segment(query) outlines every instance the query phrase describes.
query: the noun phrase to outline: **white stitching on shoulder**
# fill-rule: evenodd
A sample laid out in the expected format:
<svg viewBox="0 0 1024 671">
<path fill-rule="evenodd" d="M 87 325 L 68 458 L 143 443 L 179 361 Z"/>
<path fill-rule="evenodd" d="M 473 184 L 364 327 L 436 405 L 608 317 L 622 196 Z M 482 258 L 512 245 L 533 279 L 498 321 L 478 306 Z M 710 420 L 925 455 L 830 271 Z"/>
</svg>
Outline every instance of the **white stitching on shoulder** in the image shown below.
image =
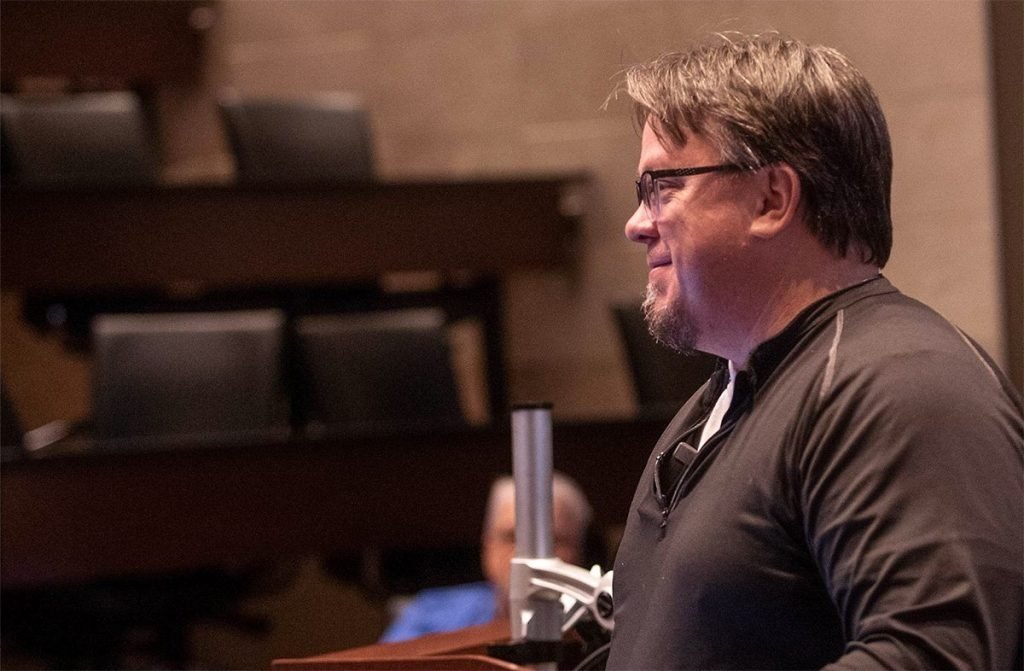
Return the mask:
<svg viewBox="0 0 1024 671">
<path fill-rule="evenodd" d="M 819 402 L 823 399 L 830 389 L 834 378 L 837 354 L 839 344 L 842 334 L 844 323 L 845 310 L 839 310 L 836 316 L 836 329 L 828 356 L 828 361 L 825 372 L 825 376 L 819 394 Z"/>
</svg>

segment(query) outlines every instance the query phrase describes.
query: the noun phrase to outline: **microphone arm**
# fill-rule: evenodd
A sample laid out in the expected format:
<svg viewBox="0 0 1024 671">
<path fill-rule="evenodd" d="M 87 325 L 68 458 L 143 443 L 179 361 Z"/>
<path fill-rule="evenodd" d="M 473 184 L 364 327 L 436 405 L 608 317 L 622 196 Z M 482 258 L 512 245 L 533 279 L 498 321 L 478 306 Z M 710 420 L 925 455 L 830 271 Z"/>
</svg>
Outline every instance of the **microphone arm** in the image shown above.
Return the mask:
<svg viewBox="0 0 1024 671">
<path fill-rule="evenodd" d="M 556 558 L 545 558 L 531 559 L 513 558 L 510 582 L 510 593 L 526 594 L 526 600 L 558 601 L 561 607 L 562 619 L 559 635 L 571 629 L 586 613 L 603 629 L 610 633 L 614 628 L 612 585 L 613 571 L 602 573 L 597 564 L 589 571 Z M 529 629 L 521 629 L 523 635 L 517 638 L 529 638 Z M 517 640 L 515 622 L 513 622 L 513 640 Z"/>
</svg>

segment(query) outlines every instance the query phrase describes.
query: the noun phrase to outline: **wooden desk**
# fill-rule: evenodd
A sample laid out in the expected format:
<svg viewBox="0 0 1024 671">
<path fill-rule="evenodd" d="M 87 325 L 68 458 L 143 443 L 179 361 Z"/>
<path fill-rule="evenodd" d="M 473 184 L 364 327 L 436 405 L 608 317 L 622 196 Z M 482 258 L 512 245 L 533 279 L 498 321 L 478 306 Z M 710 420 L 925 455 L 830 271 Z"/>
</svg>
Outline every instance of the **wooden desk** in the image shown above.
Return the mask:
<svg viewBox="0 0 1024 671">
<path fill-rule="evenodd" d="M 402 642 L 367 646 L 309 657 L 273 660 L 272 671 L 385 671 L 410 670 L 432 671 L 442 669 L 449 671 L 483 671 L 489 669 L 504 671 L 514 671 L 527 668 L 486 656 L 488 645 L 507 642 L 510 631 L 508 619 L 499 619 L 491 623 L 446 633 L 433 634 Z"/>
<path fill-rule="evenodd" d="M 332 553 L 368 547 L 423 548 L 453 546 L 472 547 L 478 540 L 488 486 L 495 475 L 511 471 L 511 431 L 505 427 L 417 435 L 367 436 L 335 440 L 269 443 L 263 445 L 68 455 L 5 463 L 0 471 L 0 583 L 4 588 L 72 582 L 100 577 L 222 565 L 242 565 L 257 560 Z M 624 523 L 632 494 L 647 457 L 665 424 L 664 420 L 560 423 L 554 427 L 554 465 L 577 479 L 593 499 L 598 524 Z"/>
<path fill-rule="evenodd" d="M 114 81 L 123 86 L 152 86 L 167 82 L 178 82 L 197 77 L 204 54 L 205 31 L 217 15 L 209 9 L 205 17 L 195 11 L 214 3 L 189 0 L 159 0 L 144 2 L 129 0 L 94 0 L 87 2 L 68 0 L 41 2 L 34 0 L 3 0 L 4 38 L 0 47 L 3 82 L 12 85 L 18 78 L 33 76 L 65 77 L 72 81 Z"/>
<path fill-rule="evenodd" d="M 5 189 L 0 204 L 4 243 L 0 249 L 0 281 L 6 289 L 74 293 L 194 286 L 206 289 L 300 285 L 313 286 L 375 278 L 394 271 L 470 272 L 494 276 L 519 268 L 563 268 L 570 265 L 578 214 L 566 212 L 567 201 L 586 202 L 570 196 L 588 182 L 584 176 L 455 182 L 371 183 L 301 187 L 194 186 L 126 189 Z"/>
</svg>

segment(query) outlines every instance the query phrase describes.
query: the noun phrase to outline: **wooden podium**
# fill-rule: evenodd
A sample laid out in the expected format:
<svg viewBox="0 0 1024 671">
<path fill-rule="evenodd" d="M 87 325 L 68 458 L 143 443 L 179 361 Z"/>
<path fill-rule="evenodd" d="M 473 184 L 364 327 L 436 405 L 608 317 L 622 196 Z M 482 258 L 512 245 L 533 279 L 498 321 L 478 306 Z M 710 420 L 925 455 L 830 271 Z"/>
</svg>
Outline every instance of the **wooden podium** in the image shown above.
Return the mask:
<svg viewBox="0 0 1024 671">
<path fill-rule="evenodd" d="M 488 645 L 508 642 L 510 625 L 506 618 L 491 623 L 450 632 L 430 635 L 407 641 L 366 646 L 312 657 L 273 660 L 272 671 L 407 671 L 482 671 L 495 670 L 514 671 L 528 668 L 487 656 Z"/>
</svg>

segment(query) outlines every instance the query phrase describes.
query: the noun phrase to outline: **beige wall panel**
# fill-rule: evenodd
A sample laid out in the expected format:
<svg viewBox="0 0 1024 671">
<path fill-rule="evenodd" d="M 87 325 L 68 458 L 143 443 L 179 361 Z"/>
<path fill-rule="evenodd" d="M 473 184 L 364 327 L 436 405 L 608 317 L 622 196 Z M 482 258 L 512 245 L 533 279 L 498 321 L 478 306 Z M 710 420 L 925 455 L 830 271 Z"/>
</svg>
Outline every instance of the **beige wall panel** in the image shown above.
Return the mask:
<svg viewBox="0 0 1024 671">
<path fill-rule="evenodd" d="M 905 292 L 921 298 L 977 339 L 992 355 L 1002 360 L 1004 349 L 1000 302 L 998 235 L 994 199 L 981 197 L 994 192 L 988 100 L 985 96 L 961 96 L 954 104 L 931 97 L 893 107 L 892 122 L 896 159 L 894 209 L 894 253 L 887 273 Z"/>
<path fill-rule="evenodd" d="M 557 409 L 562 417 L 580 419 L 626 416 L 632 412 L 635 404 L 632 390 L 622 375 L 620 366 L 606 358 L 588 360 L 577 358 L 573 360 L 552 361 L 548 360 L 521 362 L 509 376 L 516 391 L 515 399 L 526 401 L 538 398 L 544 399 L 559 398 Z M 608 393 L 613 388 L 620 389 L 615 393 Z"/>
</svg>

